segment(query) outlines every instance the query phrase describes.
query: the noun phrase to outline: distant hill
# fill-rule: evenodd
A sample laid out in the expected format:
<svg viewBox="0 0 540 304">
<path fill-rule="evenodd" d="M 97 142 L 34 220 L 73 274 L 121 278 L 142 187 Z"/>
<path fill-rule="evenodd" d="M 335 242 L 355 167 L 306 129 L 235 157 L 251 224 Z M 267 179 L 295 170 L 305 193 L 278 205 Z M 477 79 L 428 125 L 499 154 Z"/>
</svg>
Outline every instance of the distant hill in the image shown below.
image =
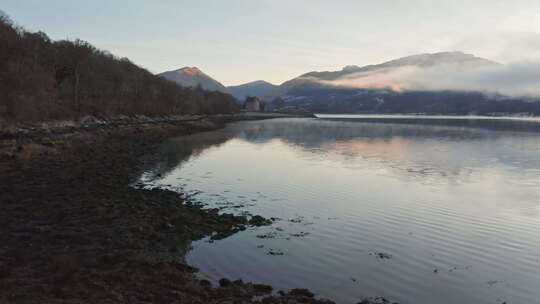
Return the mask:
<svg viewBox="0 0 540 304">
<path fill-rule="evenodd" d="M 184 87 L 196 87 L 200 84 L 204 90 L 224 92 L 222 93 L 228 93 L 227 88 L 219 82 L 206 74 L 196 67 L 184 67 L 179 69 L 171 71 L 164 72 L 157 75 L 179 84 Z"/>
<path fill-rule="evenodd" d="M 524 114 L 540 115 L 540 102 L 535 98 L 524 98 L 507 96 L 495 92 L 469 88 L 463 77 L 487 70 L 496 70 L 503 65 L 493 61 L 461 52 L 439 52 L 407 56 L 378 64 L 362 66 L 350 65 L 336 71 L 311 71 L 278 85 L 261 80 L 235 86 L 225 87 L 198 69 L 188 67 L 159 74 L 163 77 L 187 87 L 194 87 L 200 84 L 204 89 L 230 93 L 234 96 L 238 104 L 242 104 L 246 96 L 256 96 L 268 102 L 279 96 L 285 103 L 281 107 L 299 107 L 315 113 L 413 113 L 462 115 L 473 114 L 493 115 Z"/>
<path fill-rule="evenodd" d="M 406 67 L 413 67 L 419 69 L 423 69 L 432 68 L 440 66 L 451 66 L 462 69 L 473 69 L 482 67 L 497 66 L 501 64 L 489 60 L 460 52 L 440 52 L 431 54 L 421 54 L 404 57 L 379 64 L 363 66 L 361 67 L 353 65 L 347 66 L 338 71 L 310 72 L 285 82 L 281 86 L 282 91 L 287 92 L 301 86 L 306 87 L 318 87 L 331 85 L 336 86 L 348 86 L 346 80 L 350 80 L 352 76 L 364 79 L 375 75 L 388 74 L 399 69 Z M 392 83 L 380 83 L 380 87 L 392 88 Z"/>
<path fill-rule="evenodd" d="M 471 114 L 490 115 L 527 114 L 540 115 L 540 102 L 535 99 L 504 96 L 493 92 L 461 89 L 444 85 L 451 85 L 463 75 L 472 74 L 478 71 L 500 67 L 501 64 L 469 54 L 458 52 L 441 52 L 441 53 L 413 55 L 375 65 L 359 66 L 348 66 L 338 71 L 310 72 L 285 82 L 279 88 L 287 105 L 301 107 L 316 113 L 413 113 L 463 115 Z"/>
<path fill-rule="evenodd" d="M 82 40 L 52 40 L 44 32 L 29 32 L 16 25 L 4 14 L 0 12 L 0 125 L 3 121 L 14 122 L 39 122 L 51 120 L 77 119 L 89 115 L 100 117 L 118 115 L 137 115 L 158 116 L 184 114 L 236 113 L 239 109 L 231 95 L 183 87 L 155 75 L 133 63 L 128 58 L 121 58 L 101 50 Z"/>
<path fill-rule="evenodd" d="M 279 95 L 279 86 L 270 83 L 262 80 L 261 80 L 251 82 L 235 86 L 231 86 L 227 87 L 230 93 L 236 98 L 240 100 L 244 100 L 246 96 L 254 96 L 258 97 L 262 99 L 270 100 Z"/>
</svg>

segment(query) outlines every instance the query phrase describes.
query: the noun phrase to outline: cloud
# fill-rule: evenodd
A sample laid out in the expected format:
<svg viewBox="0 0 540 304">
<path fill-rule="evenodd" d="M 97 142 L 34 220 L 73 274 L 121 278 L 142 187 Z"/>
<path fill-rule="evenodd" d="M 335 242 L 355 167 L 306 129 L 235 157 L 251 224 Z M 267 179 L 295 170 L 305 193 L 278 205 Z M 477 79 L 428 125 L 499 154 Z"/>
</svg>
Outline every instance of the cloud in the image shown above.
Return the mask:
<svg viewBox="0 0 540 304">
<path fill-rule="evenodd" d="M 475 33 L 466 35 L 457 41 L 446 46 L 444 48 L 466 50 L 484 57 L 492 58 L 500 62 L 513 62 L 520 61 L 526 58 L 529 60 L 540 60 L 540 32 L 511 31 L 506 32 L 482 33 Z"/>
<path fill-rule="evenodd" d="M 370 89 L 391 89 L 395 91 L 400 91 L 410 89 L 410 80 L 414 78 L 418 73 L 419 69 L 414 66 L 404 66 L 406 67 L 380 69 L 375 71 L 359 72 L 346 75 L 335 80 L 325 81 L 318 81 L 321 83 L 327 85 L 332 85 L 346 87 Z"/>
<path fill-rule="evenodd" d="M 465 68 L 459 65 L 440 65 L 424 68 L 412 65 L 393 68 L 380 69 L 372 71 L 353 73 L 331 81 L 318 81 L 323 84 L 354 88 L 373 89 L 381 89 L 385 88 L 397 91 L 417 90 L 422 91 L 439 91 L 443 90 L 466 91 L 477 91 L 491 94 L 495 93 L 513 97 L 540 97 L 540 62 L 517 62 L 504 65 L 487 66 L 472 68 Z"/>
</svg>

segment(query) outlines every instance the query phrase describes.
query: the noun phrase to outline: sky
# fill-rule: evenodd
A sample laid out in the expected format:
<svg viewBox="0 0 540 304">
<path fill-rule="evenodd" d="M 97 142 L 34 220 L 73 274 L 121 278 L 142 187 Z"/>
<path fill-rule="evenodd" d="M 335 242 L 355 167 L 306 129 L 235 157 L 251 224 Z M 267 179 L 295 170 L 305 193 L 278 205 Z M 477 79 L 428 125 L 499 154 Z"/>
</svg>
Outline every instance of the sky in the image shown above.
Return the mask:
<svg viewBox="0 0 540 304">
<path fill-rule="evenodd" d="M 0 0 L 0 8 L 19 24 L 32 31 L 42 30 L 54 39 L 83 39 L 120 57 L 127 57 L 137 64 L 156 73 L 188 66 L 196 66 L 225 85 L 234 85 L 261 79 L 278 84 L 309 71 L 339 70 L 344 66 L 374 64 L 413 54 L 443 51 L 461 51 L 504 63 L 520 63 L 540 60 L 540 2 L 525 0 L 502 1 L 494 0 L 386 0 L 373 1 L 265 0 L 195 0 L 113 0 Z"/>
</svg>

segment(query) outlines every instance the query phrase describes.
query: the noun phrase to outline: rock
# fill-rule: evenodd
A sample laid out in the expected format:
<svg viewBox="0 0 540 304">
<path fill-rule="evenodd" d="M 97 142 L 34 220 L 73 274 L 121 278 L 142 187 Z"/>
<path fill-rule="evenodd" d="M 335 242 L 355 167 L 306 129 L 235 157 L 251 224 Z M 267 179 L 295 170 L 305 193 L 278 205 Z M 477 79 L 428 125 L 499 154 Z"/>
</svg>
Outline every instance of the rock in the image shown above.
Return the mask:
<svg viewBox="0 0 540 304">
<path fill-rule="evenodd" d="M 79 120 L 79 124 L 83 126 L 89 126 L 94 125 L 105 124 L 105 122 L 96 118 L 92 116 L 85 116 Z"/>
<path fill-rule="evenodd" d="M 261 216 L 257 215 L 253 216 L 252 217 L 248 223 L 252 226 L 264 226 L 272 224 L 272 221 Z"/>
<path fill-rule="evenodd" d="M 199 285 L 203 287 L 211 287 L 211 285 L 212 285 L 210 281 L 204 279 L 199 281 Z"/>
<path fill-rule="evenodd" d="M 292 296 L 299 297 L 304 297 L 313 298 L 314 296 L 314 294 L 307 289 L 303 289 L 298 288 L 290 290 L 288 294 Z"/>
<path fill-rule="evenodd" d="M 220 287 L 227 287 L 232 285 L 232 283 L 229 279 L 223 278 L 219 280 L 219 283 Z"/>
<path fill-rule="evenodd" d="M 375 298 L 369 298 L 365 299 L 360 302 L 357 303 L 359 304 L 388 304 L 390 303 L 389 300 L 386 299 L 382 297 L 377 297 Z M 398 304 L 394 302 L 393 304 Z"/>
<path fill-rule="evenodd" d="M 369 255 L 373 255 L 381 259 L 389 259 L 393 256 L 392 255 L 382 252 L 370 252 Z"/>
<path fill-rule="evenodd" d="M 257 238 L 264 239 L 269 239 L 274 238 L 278 235 L 277 234 L 276 232 L 269 232 L 265 234 L 260 234 L 256 235 Z"/>
<path fill-rule="evenodd" d="M 285 254 L 280 250 L 278 249 L 271 249 L 266 253 L 269 255 L 277 256 L 281 256 Z"/>
<path fill-rule="evenodd" d="M 273 287 L 269 285 L 261 284 L 253 284 L 253 288 L 256 292 L 261 293 L 271 293 L 273 289 Z"/>
</svg>

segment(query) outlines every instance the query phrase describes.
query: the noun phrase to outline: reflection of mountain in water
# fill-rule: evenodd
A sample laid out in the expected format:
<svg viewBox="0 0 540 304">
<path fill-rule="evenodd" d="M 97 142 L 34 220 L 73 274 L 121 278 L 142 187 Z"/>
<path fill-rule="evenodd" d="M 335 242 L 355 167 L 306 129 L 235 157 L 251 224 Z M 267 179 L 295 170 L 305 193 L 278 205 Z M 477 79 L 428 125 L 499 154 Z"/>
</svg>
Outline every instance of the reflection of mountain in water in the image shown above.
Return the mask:
<svg viewBox="0 0 540 304">
<path fill-rule="evenodd" d="M 493 137 L 505 136 L 506 133 L 485 132 L 486 130 L 516 132 L 540 132 L 540 122 L 487 119 L 478 120 L 435 119 L 424 120 L 412 118 L 404 119 L 400 118 L 390 119 L 365 118 L 360 120 L 342 119 L 324 119 L 276 120 L 264 122 L 254 122 L 238 125 L 236 131 L 250 141 L 263 141 L 274 138 L 280 138 L 293 143 L 310 146 L 310 143 L 317 145 L 322 141 L 332 141 L 347 140 L 353 138 L 382 138 L 403 137 L 426 138 L 444 138 L 448 140 L 467 140 L 476 139 L 488 136 Z"/>
<path fill-rule="evenodd" d="M 323 158 L 343 162 L 343 166 L 371 165 L 376 169 L 384 168 L 403 171 L 409 174 L 431 176 L 466 178 L 473 167 L 484 166 L 488 167 L 495 161 L 509 166 L 523 169 L 540 168 L 540 159 L 531 156 L 540 154 L 540 142 L 536 140 L 537 134 L 525 132 L 516 132 L 512 130 L 529 131 L 539 127 L 539 123 L 508 121 L 442 121 L 442 125 L 436 125 L 436 121 L 432 120 L 418 124 L 389 121 L 385 123 L 312 119 L 276 119 L 263 121 L 243 122 L 229 125 L 224 129 L 170 140 L 163 147 L 161 162 L 155 167 L 154 173 L 163 175 L 191 158 L 212 150 L 234 138 L 257 144 L 264 144 L 274 140 L 279 140 L 306 156 Z M 478 149 L 478 142 L 498 140 L 497 148 Z M 358 159 L 367 160 L 363 162 L 353 161 Z"/>
<path fill-rule="evenodd" d="M 384 168 L 405 171 L 410 175 L 438 176 L 446 178 L 458 177 L 462 179 L 467 178 L 473 167 L 484 166 L 489 167 L 494 160 L 507 165 L 523 169 L 540 168 L 540 159 L 531 165 L 530 160 L 540 153 L 540 142 L 536 139 L 538 135 L 533 133 L 516 132 L 512 130 L 533 130 L 538 127 L 539 123 L 516 121 L 443 121 L 443 125 L 434 125 L 438 122 L 432 120 L 418 124 L 410 124 L 389 122 L 381 123 L 354 121 L 322 120 L 304 120 L 272 121 L 264 123 L 252 123 L 236 126 L 239 136 L 251 142 L 265 142 L 278 138 L 287 144 L 295 146 L 305 153 L 320 155 L 327 158 L 339 156 L 343 166 L 355 166 L 359 162 L 351 161 L 358 158 L 370 160 L 369 164 L 377 168 Z M 479 150 L 474 144 L 495 140 L 500 143 L 496 149 Z M 519 145 L 523 149 L 514 149 Z"/>
</svg>

